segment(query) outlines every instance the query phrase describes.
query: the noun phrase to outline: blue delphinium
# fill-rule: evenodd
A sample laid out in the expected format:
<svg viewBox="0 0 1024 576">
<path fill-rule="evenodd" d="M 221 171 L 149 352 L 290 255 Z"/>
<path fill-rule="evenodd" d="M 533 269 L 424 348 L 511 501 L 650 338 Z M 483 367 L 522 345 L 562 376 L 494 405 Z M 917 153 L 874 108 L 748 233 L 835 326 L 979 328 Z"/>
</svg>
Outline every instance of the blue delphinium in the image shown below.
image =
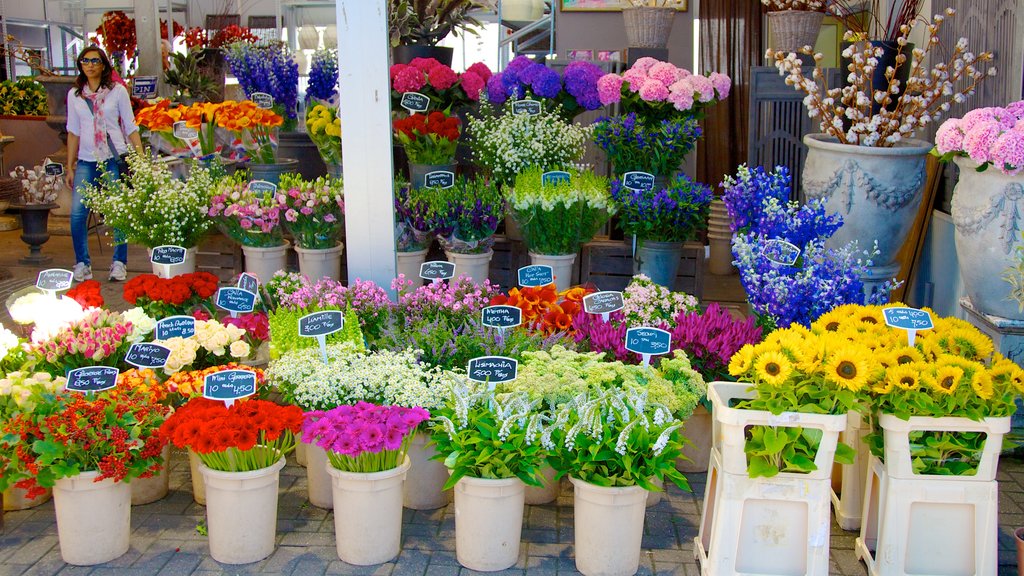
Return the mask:
<svg viewBox="0 0 1024 576">
<path fill-rule="evenodd" d="M 760 219 L 764 200 L 772 198 L 783 204 L 789 200 L 791 193 L 791 178 L 788 168 L 778 165 L 772 173 L 768 173 L 760 166 L 750 169 L 745 165 L 741 165 L 735 178 L 727 175 L 721 185 L 724 190 L 722 198 L 730 217 L 731 232 L 735 233 L 748 231 L 751 225 Z"/>
<path fill-rule="evenodd" d="M 328 102 L 334 101 L 338 95 L 338 62 L 337 51 L 333 49 L 317 50 L 312 56 L 308 84 L 306 94 L 307 102 L 310 98 Z"/>
<path fill-rule="evenodd" d="M 279 111 L 285 119 L 286 123 L 294 124 L 297 116 L 298 84 L 298 65 L 284 44 L 279 42 L 257 45 L 243 42 L 230 45 L 227 50 L 226 59 L 232 71 L 248 98 L 254 93 L 261 92 L 269 94 L 274 98 L 275 110 Z"/>
</svg>

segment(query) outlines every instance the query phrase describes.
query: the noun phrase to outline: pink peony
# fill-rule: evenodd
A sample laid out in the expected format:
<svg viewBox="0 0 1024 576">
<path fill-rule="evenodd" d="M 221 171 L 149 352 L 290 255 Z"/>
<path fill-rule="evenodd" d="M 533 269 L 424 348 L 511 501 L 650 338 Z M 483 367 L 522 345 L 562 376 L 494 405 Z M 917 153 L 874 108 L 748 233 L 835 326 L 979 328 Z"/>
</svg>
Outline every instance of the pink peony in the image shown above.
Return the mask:
<svg viewBox="0 0 1024 576">
<path fill-rule="evenodd" d="M 727 75 L 716 72 L 710 74 L 709 78 L 718 96 L 719 101 L 720 100 L 727 98 L 730 92 L 731 86 L 731 80 Z"/>
<path fill-rule="evenodd" d="M 444 65 L 434 58 L 415 58 L 408 64 L 411 66 L 421 70 L 424 72 L 428 72 L 434 67 Z"/>
<path fill-rule="evenodd" d="M 650 68 L 647 72 L 648 76 L 662 82 L 665 86 L 669 86 L 682 77 L 677 67 L 667 62 L 659 62 Z"/>
<path fill-rule="evenodd" d="M 698 101 L 704 103 L 713 101 L 715 98 L 715 89 L 710 79 L 700 75 L 693 75 L 687 78 L 697 96 Z"/>
<path fill-rule="evenodd" d="M 1024 167 L 1024 133 L 1014 130 L 1004 132 L 999 136 L 991 147 L 991 160 L 997 169 L 1006 174 L 1017 175 Z"/>
<path fill-rule="evenodd" d="M 411 66 L 407 66 L 395 74 L 392 80 L 392 86 L 394 90 L 401 93 L 404 92 L 419 91 L 426 83 L 426 75 L 420 70 Z"/>
<path fill-rule="evenodd" d="M 995 120 L 989 120 L 975 123 L 972 129 L 966 131 L 963 143 L 963 148 L 969 157 L 980 164 L 982 164 L 991 160 L 991 149 L 1001 132 L 999 123 Z M 966 115 L 962 123 L 966 125 Z"/>
<path fill-rule="evenodd" d="M 642 74 L 646 74 L 648 70 L 657 64 L 662 63 L 661 61 L 651 57 L 642 57 L 637 60 L 630 68 L 627 72 L 635 70 Z"/>
<path fill-rule="evenodd" d="M 939 153 L 943 154 L 962 150 L 964 135 L 961 129 L 962 120 L 958 119 L 950 119 L 942 123 L 936 133 L 936 146 Z"/>
<path fill-rule="evenodd" d="M 486 81 L 479 75 L 471 70 L 468 70 L 461 75 L 461 85 L 466 94 L 467 98 L 472 101 L 478 101 L 480 96 L 480 92 L 484 89 Z"/>
<path fill-rule="evenodd" d="M 616 74 L 607 74 L 598 79 L 597 86 L 600 101 L 602 105 L 607 105 L 619 102 L 621 98 L 621 87 L 623 83 L 623 78 Z"/>
<path fill-rule="evenodd" d="M 669 90 L 665 84 L 653 78 L 648 78 L 643 84 L 640 89 L 639 94 L 642 99 L 649 102 L 659 102 L 667 100 L 669 96 Z"/>
<path fill-rule="evenodd" d="M 431 86 L 438 90 L 444 90 L 449 88 L 455 84 L 458 79 L 457 74 L 449 67 L 442 65 L 438 65 L 428 70 L 428 81 Z"/>
</svg>

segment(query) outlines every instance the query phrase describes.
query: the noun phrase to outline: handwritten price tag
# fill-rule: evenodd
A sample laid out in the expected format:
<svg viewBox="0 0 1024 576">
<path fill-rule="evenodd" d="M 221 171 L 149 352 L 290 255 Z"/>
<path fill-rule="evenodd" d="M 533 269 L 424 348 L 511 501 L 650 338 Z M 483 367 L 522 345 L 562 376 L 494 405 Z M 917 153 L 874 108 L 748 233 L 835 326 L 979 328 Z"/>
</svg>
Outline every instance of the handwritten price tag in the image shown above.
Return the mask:
<svg viewBox="0 0 1024 576">
<path fill-rule="evenodd" d="M 426 173 L 424 177 L 424 186 L 433 188 L 448 189 L 454 187 L 455 183 L 455 175 L 453 172 L 444 170 L 439 170 Z"/>
<path fill-rule="evenodd" d="M 550 171 L 542 174 L 541 182 L 542 186 L 556 185 L 564 183 L 569 183 L 571 179 L 570 173 L 563 171 Z"/>
<path fill-rule="evenodd" d="M 629 189 L 639 191 L 649 191 L 653 189 L 655 184 L 655 175 L 646 172 L 636 171 L 630 171 L 623 174 L 623 186 Z"/>
<path fill-rule="evenodd" d="M 923 310 L 907 307 L 884 308 L 883 313 L 887 325 L 894 328 L 903 329 L 907 331 L 909 346 L 913 346 L 915 341 L 916 332 L 922 330 L 926 330 L 934 328 L 934 324 L 929 312 Z"/>
<path fill-rule="evenodd" d="M 554 282 L 553 270 L 551 266 L 545 265 L 531 265 L 520 268 L 517 273 L 519 285 L 525 287 L 545 286 Z"/>
<path fill-rule="evenodd" d="M 432 261 L 421 264 L 420 273 L 421 278 L 430 280 L 436 283 L 442 280 L 453 278 L 455 275 L 455 264 L 447 261 Z"/>
<path fill-rule="evenodd" d="M 512 102 L 512 113 L 515 115 L 525 115 L 534 116 L 542 114 L 542 107 L 541 102 L 535 100 L 525 99 Z"/>
<path fill-rule="evenodd" d="M 300 336 L 307 337 L 315 337 L 320 348 L 324 364 L 328 363 L 326 347 L 326 336 L 342 330 L 344 325 L 344 319 L 342 311 L 332 310 L 310 313 L 298 319 L 298 328 Z"/>
<path fill-rule="evenodd" d="M 157 340 L 165 340 L 176 337 L 189 338 L 195 334 L 196 319 L 190 316 L 178 315 L 180 316 L 172 316 L 159 320 L 156 325 L 155 334 Z"/>
<path fill-rule="evenodd" d="M 106 366 L 93 366 L 74 369 L 68 372 L 65 390 L 72 391 L 91 393 L 99 392 L 116 387 L 119 372 L 117 368 Z"/>
<path fill-rule="evenodd" d="M 501 329 L 516 327 L 522 324 L 522 310 L 515 306 L 497 305 L 483 308 L 481 315 L 481 322 L 484 326 Z"/>
<path fill-rule="evenodd" d="M 159 368 L 164 367 L 171 353 L 170 349 L 162 345 L 150 343 L 136 343 L 131 346 L 128 351 L 125 358 L 125 362 L 140 368 Z"/>
<path fill-rule="evenodd" d="M 239 312 L 247 313 L 253 311 L 255 303 L 255 294 L 251 292 L 238 288 L 230 287 L 224 287 L 219 289 L 216 295 L 215 304 L 222 309 L 229 311 L 232 317 L 236 317 Z"/>
<path fill-rule="evenodd" d="M 262 109 L 271 109 L 274 105 L 274 99 L 272 95 L 268 93 L 259 92 L 255 92 L 249 97 L 256 105 L 258 107 Z"/>
<path fill-rule="evenodd" d="M 651 355 L 659 355 L 666 354 L 670 351 L 671 337 L 670 333 L 662 329 L 649 327 L 640 327 L 627 330 L 625 346 L 627 350 L 641 355 L 644 366 L 649 366 Z"/>
<path fill-rule="evenodd" d="M 516 379 L 518 363 L 515 359 L 497 356 L 488 356 L 471 359 L 467 366 L 467 375 L 469 379 L 476 382 L 487 383 L 489 389 L 493 390 L 497 383 L 507 382 Z"/>
<path fill-rule="evenodd" d="M 583 304 L 585 312 L 592 314 L 601 314 L 603 321 L 608 322 L 610 313 L 620 310 L 624 308 L 624 300 L 622 292 L 614 291 L 602 291 L 587 295 L 583 299 Z"/>
<path fill-rule="evenodd" d="M 214 400 L 224 401 L 226 406 L 232 406 L 235 401 L 255 394 L 257 381 L 255 372 L 248 370 L 234 369 L 209 374 L 204 377 L 203 397 Z"/>
<path fill-rule="evenodd" d="M 411 113 L 421 113 L 425 112 L 429 109 L 430 99 L 426 95 L 416 92 L 406 92 L 401 95 L 400 105 Z"/>
<path fill-rule="evenodd" d="M 56 292 L 70 289 L 73 281 L 73 272 L 63 269 L 48 269 L 39 272 L 37 276 L 36 287 L 52 295 Z"/>
<path fill-rule="evenodd" d="M 236 284 L 237 288 L 250 292 L 254 294 L 258 294 L 259 286 L 259 280 L 255 275 L 248 273 L 242 273 L 239 278 Z"/>
</svg>

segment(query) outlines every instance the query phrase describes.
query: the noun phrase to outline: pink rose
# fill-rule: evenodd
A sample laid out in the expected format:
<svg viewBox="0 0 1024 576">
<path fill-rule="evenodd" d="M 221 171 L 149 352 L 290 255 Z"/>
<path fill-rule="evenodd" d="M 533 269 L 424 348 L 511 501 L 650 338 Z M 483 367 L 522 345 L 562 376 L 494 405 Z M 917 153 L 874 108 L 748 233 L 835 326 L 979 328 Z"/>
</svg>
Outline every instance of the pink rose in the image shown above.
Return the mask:
<svg viewBox="0 0 1024 576">
<path fill-rule="evenodd" d="M 598 79 L 597 86 L 600 101 L 602 105 L 607 105 L 619 102 L 621 98 L 621 87 L 623 82 L 623 78 L 616 74 L 607 74 Z"/>
<path fill-rule="evenodd" d="M 995 141 L 991 148 L 991 159 L 997 169 L 1007 174 L 1016 175 L 1024 168 L 1024 134 L 1015 130 L 1010 130 L 1000 135 Z"/>
<path fill-rule="evenodd" d="M 963 142 L 963 148 L 969 157 L 980 164 L 987 162 L 991 160 L 991 149 L 1001 132 L 999 123 L 994 120 L 988 120 L 975 123 L 974 127 L 966 132 Z M 967 116 L 963 120 L 964 125 L 966 125 Z"/>
<path fill-rule="evenodd" d="M 438 90 L 444 90 L 450 88 L 458 79 L 457 74 L 449 67 L 442 65 L 438 65 L 428 71 L 428 80 L 431 86 Z"/>
<path fill-rule="evenodd" d="M 958 119 L 950 119 L 942 123 L 936 133 L 936 145 L 937 149 L 940 154 L 945 154 L 949 152 L 962 151 L 964 135 L 961 129 L 962 120 Z"/>
<path fill-rule="evenodd" d="M 649 69 L 647 73 L 650 78 L 653 78 L 661 82 L 666 86 L 669 86 L 679 79 L 681 78 L 677 67 L 667 62 L 658 62 Z"/>
<path fill-rule="evenodd" d="M 669 90 L 665 84 L 653 78 L 648 78 L 643 84 L 639 92 L 640 97 L 644 100 L 650 102 L 658 102 L 667 100 L 669 96 Z"/>
</svg>

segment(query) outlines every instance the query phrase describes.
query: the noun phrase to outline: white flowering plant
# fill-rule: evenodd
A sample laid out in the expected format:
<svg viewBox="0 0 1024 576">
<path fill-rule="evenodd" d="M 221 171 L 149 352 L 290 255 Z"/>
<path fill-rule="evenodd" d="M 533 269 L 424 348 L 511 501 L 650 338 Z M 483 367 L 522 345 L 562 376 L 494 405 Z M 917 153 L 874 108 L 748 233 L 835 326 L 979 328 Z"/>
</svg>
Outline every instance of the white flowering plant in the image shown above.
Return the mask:
<svg viewBox="0 0 1024 576">
<path fill-rule="evenodd" d="M 102 178 L 99 186 L 86 185 L 83 189 L 83 200 L 86 206 L 104 215 L 105 223 L 120 233 L 125 241 L 151 248 L 163 245 L 175 245 L 187 248 L 195 247 L 213 224 L 207 213 L 210 192 L 214 189 L 214 182 L 208 170 L 199 165 L 194 165 L 187 180 L 183 181 L 174 178 L 166 164 L 153 160 L 148 153 L 140 154 L 132 150 L 127 158 L 130 173 L 117 179 Z"/>
<path fill-rule="evenodd" d="M 570 180 L 544 184 L 544 169 L 540 167 L 531 167 L 516 175 L 514 188 L 508 196 L 511 211 L 522 232 L 530 251 L 538 254 L 555 255 L 569 254 L 578 252 L 580 245 L 591 240 L 615 209 L 609 193 L 608 180 L 589 171 L 581 171 L 571 168 L 565 171 L 570 174 Z"/>
<path fill-rule="evenodd" d="M 847 30 L 843 39 L 852 43 L 843 49 L 842 56 L 850 61 L 843 87 L 829 87 L 823 67 L 816 66 L 811 77 L 804 76 L 803 65 L 797 54 L 768 50 L 766 56 L 771 59 L 788 84 L 808 95 L 803 99 L 810 117 L 819 119 L 819 130 L 845 144 L 878 147 L 892 147 L 938 119 L 949 110 L 951 103 L 963 103 L 986 78 L 995 75 L 996 69 L 988 65 L 994 58 L 991 52 L 969 52 L 966 38 L 961 38 L 951 47 L 947 47 L 948 60 L 936 50 L 941 44 L 939 34 L 945 19 L 956 13 L 950 8 L 928 21 L 920 21 L 926 28 L 924 48 L 915 47 L 910 42 L 914 21 L 900 25 L 894 41 L 898 48 L 894 66 L 888 66 L 883 73 L 888 82 L 883 85 L 872 84 L 884 49 L 864 39 L 864 34 Z M 811 55 L 819 65 L 825 56 L 806 46 L 800 53 Z M 909 67 L 909 77 L 904 84 L 898 79 L 897 68 Z"/>
<path fill-rule="evenodd" d="M 652 483 L 652 479 L 670 481 L 683 490 L 690 490 L 688 480 L 674 467 L 686 440 L 681 434 L 682 421 L 675 419 L 667 407 L 648 401 L 646 392 L 639 390 L 608 389 L 580 394 L 556 413 L 555 421 L 547 427 L 542 435 L 542 442 L 553 447 L 550 462 L 560 477 L 567 475 L 598 486 L 612 487 L 637 485 L 652 491 L 662 490 Z"/>
<path fill-rule="evenodd" d="M 481 117 L 470 118 L 467 133 L 470 138 L 469 143 L 475 162 L 489 172 L 492 179 L 499 184 L 510 184 L 517 174 L 530 167 L 539 167 L 544 170 L 561 169 L 579 161 L 585 152 L 586 143 L 591 139 L 592 127 L 578 125 L 564 119 L 555 111 L 545 111 L 536 115 L 506 113 L 500 116 L 486 103 L 481 103 Z"/>
<path fill-rule="evenodd" d="M 761 3 L 766 6 L 769 12 L 782 11 L 801 11 L 824 12 L 826 11 L 827 4 L 826 0 L 761 0 Z"/>
<path fill-rule="evenodd" d="M 66 382 L 64 377 L 53 377 L 48 372 L 12 371 L 0 379 L 0 420 L 8 420 L 18 413 L 33 413 L 37 403 L 39 393 L 45 393 L 56 394 L 62 390 Z"/>
<path fill-rule="evenodd" d="M 252 348 L 246 339 L 246 330 L 232 324 L 222 324 L 214 319 L 209 320 L 197 320 L 194 334 L 187 338 L 177 337 L 153 341 L 170 349 L 171 353 L 163 369 L 166 374 L 171 375 L 181 371 L 200 370 L 234 361 L 248 359 L 252 352 Z"/>
<path fill-rule="evenodd" d="M 462 477 L 493 479 L 518 478 L 528 485 L 538 486 L 542 483 L 540 471 L 549 454 L 548 448 L 542 443 L 545 417 L 539 409 L 540 400 L 531 401 L 525 393 L 495 394 L 485 386 L 463 381 L 452 388 L 449 398 L 441 408 L 432 411 L 432 437 L 438 453 L 435 458 L 444 462 L 451 474 L 444 488 L 453 488 Z"/>
<path fill-rule="evenodd" d="M 124 320 L 131 323 L 132 329 L 127 339 L 133 343 L 141 342 L 147 339 L 147 336 L 153 332 L 156 326 L 156 319 L 148 315 L 142 307 L 134 307 L 122 313 Z"/>
</svg>

